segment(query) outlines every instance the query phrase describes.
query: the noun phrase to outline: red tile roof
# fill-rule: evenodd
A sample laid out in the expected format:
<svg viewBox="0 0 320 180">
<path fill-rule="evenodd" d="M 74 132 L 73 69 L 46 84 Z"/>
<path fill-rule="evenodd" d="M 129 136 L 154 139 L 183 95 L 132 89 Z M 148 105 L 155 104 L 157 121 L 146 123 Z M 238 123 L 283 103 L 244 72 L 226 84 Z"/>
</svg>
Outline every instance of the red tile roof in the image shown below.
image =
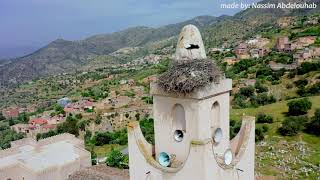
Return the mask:
<svg viewBox="0 0 320 180">
<path fill-rule="evenodd" d="M 45 119 L 41 118 L 36 118 L 31 120 L 30 119 L 29 124 L 38 124 L 43 125 L 41 124 L 46 124 L 49 122 Z"/>
</svg>

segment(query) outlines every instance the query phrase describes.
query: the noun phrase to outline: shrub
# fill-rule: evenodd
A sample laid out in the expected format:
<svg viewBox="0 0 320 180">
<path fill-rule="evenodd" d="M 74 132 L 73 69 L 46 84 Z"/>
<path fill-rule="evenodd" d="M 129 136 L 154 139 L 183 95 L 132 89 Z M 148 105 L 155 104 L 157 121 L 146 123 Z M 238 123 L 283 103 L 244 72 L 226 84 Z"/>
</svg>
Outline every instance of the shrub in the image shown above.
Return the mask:
<svg viewBox="0 0 320 180">
<path fill-rule="evenodd" d="M 262 127 L 262 129 L 264 133 L 268 132 L 269 128 L 268 126 L 264 124 Z"/>
<path fill-rule="evenodd" d="M 298 116 L 296 117 L 288 117 L 282 122 L 282 126 L 278 129 L 279 133 L 284 136 L 293 136 L 295 135 L 302 130 L 303 130 L 304 126 L 308 120 L 308 117 L 306 116 Z"/>
<path fill-rule="evenodd" d="M 244 97 L 240 96 L 242 95 L 236 94 L 233 101 L 234 105 L 234 108 L 246 108 L 247 106 L 246 102 L 245 101 Z"/>
<path fill-rule="evenodd" d="M 255 141 L 258 142 L 263 140 L 264 138 L 264 133 L 262 127 L 258 126 L 257 126 L 255 130 Z"/>
<path fill-rule="evenodd" d="M 312 104 L 308 99 L 304 98 L 304 99 L 290 101 L 287 105 L 289 108 L 288 115 L 297 116 L 306 114 L 308 111 L 309 110 L 311 109 L 312 105 Z"/>
<path fill-rule="evenodd" d="M 312 71 L 319 71 L 320 69 L 320 64 L 319 62 L 315 63 L 311 62 L 304 62 L 306 63 L 302 63 L 300 67 L 298 69 L 297 73 L 300 75 L 302 75 Z"/>
<path fill-rule="evenodd" d="M 300 79 L 302 80 L 298 80 L 294 82 L 297 87 L 307 86 L 306 85 L 308 84 L 308 80 L 304 79 Z"/>
<path fill-rule="evenodd" d="M 320 109 L 316 109 L 314 116 L 314 118 L 313 116 L 311 122 L 307 124 L 306 132 L 312 134 L 319 136 L 320 134 Z"/>
<path fill-rule="evenodd" d="M 275 97 L 271 95 L 272 96 L 268 96 L 268 94 L 266 93 L 262 93 L 258 94 L 256 97 L 252 97 L 251 102 L 253 104 L 261 105 L 265 105 L 273 103 L 277 102 L 276 101 Z"/>
<path fill-rule="evenodd" d="M 257 116 L 257 123 L 273 123 L 273 117 L 269 115 L 267 115 L 263 113 L 259 113 Z"/>
<path fill-rule="evenodd" d="M 101 132 L 97 133 L 94 137 L 94 144 L 97 146 L 101 146 L 105 144 L 109 144 L 112 139 L 111 134 L 108 132 L 102 133 L 104 132 Z"/>
<path fill-rule="evenodd" d="M 240 88 L 240 93 L 239 91 L 240 95 L 241 95 L 245 97 L 249 97 L 253 95 L 255 91 L 255 88 L 252 86 L 247 86 L 249 87 L 244 87 Z"/>
<path fill-rule="evenodd" d="M 256 74 L 256 78 L 263 79 L 265 77 L 272 75 L 272 73 L 273 73 L 271 68 L 269 67 L 263 67 L 258 69 Z"/>
<path fill-rule="evenodd" d="M 113 149 L 107 156 L 106 164 L 111 167 L 122 168 L 120 169 L 127 168 L 128 168 L 128 159 L 127 155 L 123 155 L 119 150 L 115 150 Z"/>
<path fill-rule="evenodd" d="M 257 94 L 258 93 L 268 92 L 268 87 L 263 85 L 262 84 L 262 83 L 258 81 L 255 86 Z"/>
</svg>

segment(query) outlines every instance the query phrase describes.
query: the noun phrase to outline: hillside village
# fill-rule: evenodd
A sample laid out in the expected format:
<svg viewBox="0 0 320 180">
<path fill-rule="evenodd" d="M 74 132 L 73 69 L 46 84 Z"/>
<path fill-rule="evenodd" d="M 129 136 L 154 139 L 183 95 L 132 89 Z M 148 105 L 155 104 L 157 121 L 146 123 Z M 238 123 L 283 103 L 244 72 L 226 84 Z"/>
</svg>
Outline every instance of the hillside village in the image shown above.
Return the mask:
<svg viewBox="0 0 320 180">
<path fill-rule="evenodd" d="M 320 28 L 319 24 L 320 16 L 316 14 L 310 16 L 281 18 L 270 28 L 263 29 L 252 36 L 233 44 L 225 44 L 220 47 L 207 47 L 209 56 L 213 58 L 225 73 L 226 77 L 233 78 L 232 105 L 233 124 L 231 133 L 236 133 L 239 119 L 237 116 L 245 114 L 256 116 L 260 113 L 271 116 L 274 122 L 257 125 L 256 136 L 260 133 L 260 137 L 256 137 L 256 162 L 257 174 L 274 175 L 283 179 L 297 177 L 306 178 L 320 177 L 320 145 L 319 136 L 304 134 L 297 135 L 301 141 L 293 143 L 294 136 L 282 136 L 277 132 L 281 126 L 287 110 L 286 104 L 291 100 L 298 100 L 304 97 L 311 97 L 312 105 L 305 114 L 311 119 L 317 108 L 320 108 L 319 100 L 320 90 Z M 2 93 L 4 99 L 1 104 L 2 112 L 0 119 L 0 130 L 10 128 L 7 132 L 11 137 L 0 148 L 4 149 L 9 147 L 10 142 L 24 137 L 30 137 L 38 140 L 68 131 L 85 140 L 86 147 L 93 155 L 93 163 L 104 163 L 104 156 L 110 152 L 111 147 L 120 150 L 125 150 L 127 142 L 123 142 L 117 138 L 100 143 L 96 142 L 99 136 L 104 137 L 106 133 L 125 134 L 127 123 L 131 120 L 142 120 L 149 128 L 149 122 L 152 117 L 152 98 L 149 94 L 150 83 L 157 81 L 157 76 L 166 70 L 169 65 L 174 46 L 170 44 L 166 48 L 157 49 L 157 53 L 144 55 L 126 63 L 92 69 L 92 70 L 73 73 L 65 73 L 28 82 Z M 114 52 L 111 56 L 129 56 L 140 49 L 136 47 L 129 47 Z M 304 157 L 293 157 L 286 152 L 303 152 Z M 75 123 L 77 130 L 65 130 L 65 126 Z M 272 111 L 273 107 L 278 107 L 277 111 Z M 152 136 L 147 127 L 146 132 Z M 10 136 L 2 135 L 0 137 L 6 137 Z M 313 146 L 310 142 L 316 142 Z M 316 158 L 312 158 L 313 154 Z"/>
</svg>

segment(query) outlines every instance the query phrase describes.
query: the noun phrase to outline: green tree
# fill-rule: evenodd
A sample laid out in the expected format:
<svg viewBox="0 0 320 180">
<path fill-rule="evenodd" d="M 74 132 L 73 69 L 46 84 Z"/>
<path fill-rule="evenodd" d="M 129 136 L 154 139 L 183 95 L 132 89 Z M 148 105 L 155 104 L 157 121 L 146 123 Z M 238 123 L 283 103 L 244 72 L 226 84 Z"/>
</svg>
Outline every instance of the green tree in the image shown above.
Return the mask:
<svg viewBox="0 0 320 180">
<path fill-rule="evenodd" d="M 299 133 L 303 129 L 305 125 L 308 120 L 308 117 L 306 116 L 291 116 L 293 117 L 288 117 L 282 122 L 282 126 L 278 129 L 279 133 L 284 136 L 293 136 Z"/>
<path fill-rule="evenodd" d="M 96 133 L 93 140 L 95 145 L 97 146 L 101 146 L 107 144 L 109 144 L 112 139 L 112 137 L 111 133 L 107 132 L 100 132 Z"/>
<path fill-rule="evenodd" d="M 268 87 L 263 85 L 260 81 L 257 81 L 255 85 L 256 91 L 257 93 L 261 93 L 268 92 Z"/>
<path fill-rule="evenodd" d="M 29 119 L 29 115 L 28 117 L 27 113 L 23 112 L 21 113 L 20 113 L 18 118 L 19 122 L 28 123 Z"/>
<path fill-rule="evenodd" d="M 57 104 L 54 106 L 54 109 L 57 115 L 58 114 L 65 114 L 64 108 L 61 106 Z"/>
<path fill-rule="evenodd" d="M 119 150 L 115 150 L 113 149 L 107 156 L 106 164 L 111 167 L 122 168 L 120 169 L 127 168 L 128 168 L 128 162 L 127 164 L 128 159 L 127 161 L 128 158 L 124 157 L 126 156 L 122 154 Z"/>
<path fill-rule="evenodd" d="M 263 140 L 264 138 L 264 131 L 262 127 L 258 126 L 257 128 L 256 126 L 255 133 L 255 141 L 258 142 Z"/>
<path fill-rule="evenodd" d="M 250 96 L 254 95 L 255 89 L 253 86 L 247 86 L 249 87 L 244 87 L 240 88 L 240 94 L 245 97 L 252 97 Z"/>
<path fill-rule="evenodd" d="M 289 109 L 288 111 L 288 115 L 297 116 L 306 114 L 311 108 L 312 107 L 312 103 L 306 98 L 303 99 L 290 101 L 287 105 Z"/>
<path fill-rule="evenodd" d="M 320 134 L 320 109 L 316 109 L 315 113 L 314 114 L 314 118 L 313 116 L 311 122 L 307 124 L 306 132 L 312 134 L 319 136 Z"/>
<path fill-rule="evenodd" d="M 263 113 L 258 113 L 257 118 L 257 123 L 273 123 L 273 117 L 269 115 L 267 115 Z"/>
<path fill-rule="evenodd" d="M 65 133 L 70 133 L 76 135 L 74 136 L 78 136 L 79 134 L 78 119 L 74 118 L 74 117 L 70 115 L 65 119 L 67 120 L 63 123 L 59 124 L 57 128 L 57 132 L 58 134 Z"/>
</svg>

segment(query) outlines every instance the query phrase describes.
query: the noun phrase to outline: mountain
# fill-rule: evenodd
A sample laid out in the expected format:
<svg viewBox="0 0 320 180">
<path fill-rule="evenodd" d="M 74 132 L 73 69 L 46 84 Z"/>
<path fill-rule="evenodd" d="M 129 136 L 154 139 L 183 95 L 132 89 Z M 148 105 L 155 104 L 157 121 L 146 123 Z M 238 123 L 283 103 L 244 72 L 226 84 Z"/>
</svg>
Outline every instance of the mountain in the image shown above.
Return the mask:
<svg viewBox="0 0 320 180">
<path fill-rule="evenodd" d="M 139 27 L 135 27 L 110 34 L 106 34 L 96 35 L 80 41 L 69 41 L 61 39 L 57 39 L 46 46 L 29 55 L 19 58 L 17 58 L 10 63 L 2 66 L 0 66 L 0 85 L 7 85 L 22 82 L 49 75 L 74 71 L 90 61 L 95 57 L 101 55 L 107 55 L 121 48 L 130 47 L 142 46 L 146 44 L 168 38 L 172 36 L 176 36 L 178 34 L 182 27 L 188 24 L 195 24 L 201 29 L 227 18 L 228 16 L 215 17 L 209 16 L 200 16 L 193 19 L 180 23 L 164 26 L 159 28 Z"/>
<path fill-rule="evenodd" d="M 103 55 L 106 58 L 101 58 L 109 62 L 119 61 L 119 59 L 108 56 L 111 53 L 126 47 L 139 47 L 143 49 L 148 44 L 166 40 L 171 37 L 178 35 L 182 27 L 188 24 L 193 24 L 199 27 L 202 32 L 205 43 L 207 47 L 221 46 L 223 44 L 233 45 L 234 43 L 251 36 L 261 29 L 272 26 L 280 18 L 286 16 L 307 15 L 312 13 L 319 12 L 319 8 L 320 0 L 264 0 L 259 3 L 272 3 L 276 4 L 281 2 L 286 3 L 298 3 L 305 2 L 309 3 L 313 2 L 319 5 L 316 9 L 258 9 L 250 8 L 240 12 L 231 17 L 227 16 L 214 17 L 208 16 L 201 16 L 181 23 L 173 24 L 157 28 L 143 27 L 135 27 L 110 34 L 104 34 L 93 36 L 83 40 L 77 41 L 68 41 L 59 39 L 31 54 L 14 60 L 11 63 L 0 66 L 0 85 L 8 85 L 23 82 L 37 78 L 55 74 L 68 72 L 83 68 L 84 66 L 101 65 L 98 61 L 101 59 L 95 57 Z M 104 61 L 103 65 L 107 64 Z"/>
<path fill-rule="evenodd" d="M 280 9 L 282 8 L 262 9 L 250 8 L 240 12 L 236 14 L 231 18 L 229 18 L 224 21 L 219 22 L 210 27 L 205 29 L 203 36 L 207 46 L 218 46 L 224 43 L 231 44 L 238 41 L 242 40 L 244 38 L 249 37 L 255 34 L 260 29 L 267 27 L 276 23 L 277 19 L 281 17 L 288 16 L 297 16 L 306 15 L 318 12 L 320 12 L 320 0 L 264 0 L 258 3 L 264 4 L 271 3 L 269 4 L 288 3 L 304 3 L 302 2 L 311 3 L 315 2 L 318 6 L 314 9 Z"/>
</svg>

